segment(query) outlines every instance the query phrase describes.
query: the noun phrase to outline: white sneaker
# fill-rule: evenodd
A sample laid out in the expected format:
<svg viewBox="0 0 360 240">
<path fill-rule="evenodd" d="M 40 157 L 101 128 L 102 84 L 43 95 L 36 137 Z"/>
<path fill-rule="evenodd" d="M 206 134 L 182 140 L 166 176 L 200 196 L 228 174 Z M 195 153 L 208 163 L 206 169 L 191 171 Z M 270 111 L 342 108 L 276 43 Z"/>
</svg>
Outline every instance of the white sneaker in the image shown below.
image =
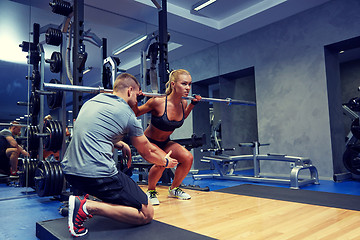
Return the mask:
<svg viewBox="0 0 360 240">
<path fill-rule="evenodd" d="M 156 190 L 149 190 L 146 192 L 146 196 L 147 195 L 149 200 L 152 205 L 159 205 L 160 203 L 157 197 L 158 193 Z"/>
<path fill-rule="evenodd" d="M 179 198 L 177 199 L 186 200 L 191 199 L 191 196 L 183 191 L 183 190 L 178 187 L 177 187 L 173 189 L 172 190 L 170 186 L 169 189 L 169 193 L 168 197 Z"/>
</svg>

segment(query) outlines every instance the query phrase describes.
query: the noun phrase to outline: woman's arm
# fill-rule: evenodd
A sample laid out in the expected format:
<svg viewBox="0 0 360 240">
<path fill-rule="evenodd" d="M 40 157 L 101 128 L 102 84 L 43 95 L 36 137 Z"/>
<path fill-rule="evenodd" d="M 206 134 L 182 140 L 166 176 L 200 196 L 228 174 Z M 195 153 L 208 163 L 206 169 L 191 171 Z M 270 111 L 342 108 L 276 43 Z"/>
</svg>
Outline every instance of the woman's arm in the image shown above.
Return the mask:
<svg viewBox="0 0 360 240">
<path fill-rule="evenodd" d="M 137 106 L 137 105 L 132 108 L 134 112 L 137 117 L 142 115 L 153 110 L 154 108 L 155 103 L 154 102 L 154 98 L 149 99 L 145 104 L 144 104 L 140 106 Z"/>
<path fill-rule="evenodd" d="M 188 104 L 187 103 L 186 108 L 184 112 L 185 114 L 185 118 L 187 118 L 190 113 L 197 103 L 201 100 L 201 96 L 199 95 L 195 95 L 194 98 L 196 99 L 191 100 L 190 104 Z"/>
</svg>

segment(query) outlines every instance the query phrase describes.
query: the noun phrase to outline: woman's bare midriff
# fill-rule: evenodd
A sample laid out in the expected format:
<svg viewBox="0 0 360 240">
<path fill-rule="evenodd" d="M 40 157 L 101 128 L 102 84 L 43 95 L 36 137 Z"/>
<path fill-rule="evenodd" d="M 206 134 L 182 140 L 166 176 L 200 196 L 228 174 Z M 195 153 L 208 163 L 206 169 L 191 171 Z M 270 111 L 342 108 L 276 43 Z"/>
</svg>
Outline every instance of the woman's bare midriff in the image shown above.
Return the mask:
<svg viewBox="0 0 360 240">
<path fill-rule="evenodd" d="M 144 131 L 145 136 L 146 136 L 154 140 L 162 142 L 162 141 L 166 141 L 173 132 L 174 131 L 163 131 L 158 129 L 151 124 L 150 124 L 148 128 Z"/>
</svg>

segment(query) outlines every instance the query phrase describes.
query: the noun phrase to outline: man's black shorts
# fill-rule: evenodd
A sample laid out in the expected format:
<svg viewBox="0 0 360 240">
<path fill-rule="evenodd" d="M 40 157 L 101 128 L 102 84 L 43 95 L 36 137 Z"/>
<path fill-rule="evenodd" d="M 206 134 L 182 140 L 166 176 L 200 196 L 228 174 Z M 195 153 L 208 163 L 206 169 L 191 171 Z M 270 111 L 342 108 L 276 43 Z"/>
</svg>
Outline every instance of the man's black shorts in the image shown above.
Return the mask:
<svg viewBox="0 0 360 240">
<path fill-rule="evenodd" d="M 134 207 L 140 210 L 142 208 L 142 204 L 147 205 L 148 201 L 147 195 L 143 191 L 133 180 L 123 173 L 119 172 L 118 174 L 111 177 L 99 178 L 92 178 L 76 176 L 67 174 L 65 176 L 67 181 L 75 188 L 98 198 L 104 202 Z"/>
<path fill-rule="evenodd" d="M 0 137 L 0 173 L 3 174 L 10 175 L 10 163 L 9 159 L 6 154 L 6 149 L 10 146 L 8 142 L 5 137 L 1 136 Z"/>
</svg>

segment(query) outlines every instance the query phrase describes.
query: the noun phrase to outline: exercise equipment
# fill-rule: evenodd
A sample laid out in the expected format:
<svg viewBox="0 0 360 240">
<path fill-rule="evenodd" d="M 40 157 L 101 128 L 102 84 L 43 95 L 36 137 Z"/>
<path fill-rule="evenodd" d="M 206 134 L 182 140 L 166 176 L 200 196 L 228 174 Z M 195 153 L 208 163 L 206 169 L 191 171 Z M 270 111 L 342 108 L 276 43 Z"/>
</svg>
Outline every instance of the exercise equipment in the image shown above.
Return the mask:
<svg viewBox="0 0 360 240">
<path fill-rule="evenodd" d="M 40 82 L 41 78 L 40 80 L 41 77 L 39 71 L 34 69 L 32 72 L 32 75 L 30 77 L 28 76 L 25 78 L 32 81 L 32 84 L 35 89 L 39 89 L 40 87 Z"/>
<path fill-rule="evenodd" d="M 177 139 L 173 140 L 173 141 L 178 143 L 183 146 L 188 150 L 192 150 L 191 149 L 200 147 L 206 144 L 206 136 L 204 133 L 201 137 L 197 137 L 196 134 L 192 134 L 191 138 Z"/>
<path fill-rule="evenodd" d="M 227 155 L 205 156 L 200 161 L 214 164 L 215 170 L 219 173 L 211 174 L 201 174 L 193 175 L 194 180 L 198 180 L 204 178 L 212 178 L 232 180 L 238 180 L 256 182 L 263 182 L 281 184 L 290 184 L 290 188 L 295 189 L 299 189 L 299 187 L 308 184 L 319 184 L 318 173 L 316 167 L 314 166 L 309 158 L 293 156 L 289 156 L 284 154 L 269 154 L 263 155 L 259 154 L 259 147 L 270 144 L 260 144 L 258 141 L 247 143 L 240 143 L 239 147 L 249 147 L 253 148 L 253 155 L 245 155 L 231 156 Z M 260 161 L 273 161 L 288 162 L 293 164 L 289 178 L 279 178 L 262 176 L 260 169 Z M 250 176 L 238 175 L 234 173 L 236 169 L 236 165 L 238 161 L 244 161 L 247 160 L 253 160 L 254 168 L 254 175 Z M 310 177 L 306 179 L 299 179 L 299 172 L 306 169 L 310 170 Z"/>
<path fill-rule="evenodd" d="M 60 121 L 54 120 L 46 120 L 44 124 L 43 133 L 45 134 L 44 137 L 44 147 L 46 150 L 55 152 L 61 149 L 62 145 L 63 135 L 62 125 L 61 125 Z"/>
<path fill-rule="evenodd" d="M 59 0 L 54 0 L 48 4 L 52 7 L 52 12 L 58 14 L 65 16 L 71 15 L 69 14 L 73 12 L 73 6 L 72 8 L 71 3 L 65 1 Z"/>
<path fill-rule="evenodd" d="M 42 197 L 47 196 L 60 195 L 62 191 L 64 182 L 64 175 L 63 173 L 59 162 L 54 162 L 44 161 L 42 160 L 38 162 L 37 168 L 35 171 L 35 175 L 34 179 L 35 183 L 35 189 L 38 195 L 38 196 Z"/>
<path fill-rule="evenodd" d="M 19 158 L 18 166 L 19 184 L 22 187 L 34 187 L 35 185 L 34 176 L 35 178 L 35 172 L 38 164 L 38 160 L 36 159 L 27 159 Z"/>
<path fill-rule="evenodd" d="M 28 151 L 37 151 L 39 148 L 40 141 L 40 137 L 41 137 L 45 140 L 43 140 L 44 144 L 44 149 L 55 152 L 61 149 L 62 147 L 62 143 L 64 136 L 61 122 L 56 120 L 48 120 L 44 122 L 43 131 L 43 133 L 40 133 L 40 131 L 39 126 L 32 126 L 22 125 L 18 124 L 21 126 L 26 126 L 25 132 L 24 136 L 28 136 Z"/>
<path fill-rule="evenodd" d="M 360 175 L 360 143 L 357 141 L 360 139 L 360 135 L 359 116 L 356 112 L 360 110 L 359 107 L 359 98 L 352 98 L 348 103 L 343 105 L 344 114 L 349 117 L 352 121 L 350 133 L 347 135 L 345 144 L 346 148 L 345 152 L 343 154 L 343 163 L 346 169 L 351 173 L 356 175 Z"/>
<path fill-rule="evenodd" d="M 352 173 L 358 175 L 360 175 L 360 144 L 349 144 L 343 155 L 343 161 L 344 165 L 348 171 L 349 170 Z"/>
<path fill-rule="evenodd" d="M 56 84 L 48 83 L 44 83 L 44 89 L 48 90 L 61 91 L 83 92 L 94 93 L 102 93 L 100 92 L 112 93 L 112 89 L 105 89 L 102 87 L 90 87 L 82 86 L 70 85 Z M 240 100 L 234 100 L 230 98 L 223 99 L 202 97 L 200 101 L 207 102 L 219 102 L 226 103 L 229 105 L 244 105 L 255 106 L 256 104 L 255 102 Z M 164 97 L 167 95 L 163 94 L 151 93 L 143 92 L 143 95 L 149 97 Z M 182 97 L 187 100 L 191 100 L 196 99 L 193 97 Z"/>
<path fill-rule="evenodd" d="M 29 126 L 25 131 L 25 136 L 28 136 L 28 151 L 38 151 L 40 142 L 40 140 L 38 136 L 38 133 L 40 133 L 39 128 L 38 126 Z"/>
<path fill-rule="evenodd" d="M 62 34 L 61 30 L 53 28 L 48 28 L 45 35 L 45 39 L 47 44 L 55 46 L 59 46 L 62 42 Z"/>
<path fill-rule="evenodd" d="M 39 114 L 40 110 L 40 97 L 38 93 L 36 92 L 32 92 L 30 98 L 30 103 L 29 108 L 30 108 L 29 110 L 31 114 L 31 115 L 36 116 Z"/>
<path fill-rule="evenodd" d="M 47 103 L 49 108 L 51 109 L 55 109 L 59 107 L 61 107 L 63 96 L 63 92 L 59 91 L 57 91 L 49 94 L 47 94 Z M 56 79 L 52 79 L 51 78 L 50 83 L 56 84 L 60 84 L 62 83 L 58 80 Z"/>
<path fill-rule="evenodd" d="M 112 89 L 115 81 L 116 80 L 116 76 L 119 64 L 120 64 L 120 60 L 119 58 L 110 56 L 105 59 L 104 58 L 103 67 L 103 77 L 102 82 L 104 87 L 110 89 Z"/>
<path fill-rule="evenodd" d="M 62 69 L 62 56 L 60 52 L 53 52 L 51 56 L 51 59 L 46 59 L 45 61 L 46 63 L 50 63 L 50 71 L 53 73 L 59 73 Z"/>
</svg>

